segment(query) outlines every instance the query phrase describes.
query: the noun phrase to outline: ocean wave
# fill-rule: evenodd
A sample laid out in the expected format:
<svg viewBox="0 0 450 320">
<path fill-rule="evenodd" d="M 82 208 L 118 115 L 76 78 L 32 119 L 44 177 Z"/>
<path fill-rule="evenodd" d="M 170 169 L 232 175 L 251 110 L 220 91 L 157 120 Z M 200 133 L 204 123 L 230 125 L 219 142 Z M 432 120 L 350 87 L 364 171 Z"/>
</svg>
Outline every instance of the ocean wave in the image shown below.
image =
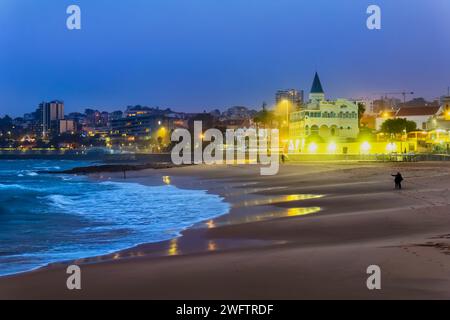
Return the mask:
<svg viewBox="0 0 450 320">
<path fill-rule="evenodd" d="M 34 169 L 47 171 L 54 170 L 59 170 L 62 168 L 59 166 L 38 166 L 33 168 L 36 168 Z"/>
<path fill-rule="evenodd" d="M 124 183 L 107 181 L 99 183 L 100 189 L 80 195 L 71 195 L 53 194 L 46 197 L 52 205 L 62 209 L 67 213 L 79 215 L 97 222 L 109 224 L 113 227 L 128 227 L 132 228 L 145 229 L 149 226 L 155 227 L 155 222 L 159 223 L 166 233 L 167 229 L 173 236 L 178 235 L 174 230 L 178 231 L 193 224 L 215 216 L 224 214 L 230 209 L 221 197 L 209 194 L 201 190 L 189 190 L 179 189 L 174 186 L 146 186 L 136 183 Z"/>
<path fill-rule="evenodd" d="M 47 190 L 44 188 L 34 187 L 30 187 L 23 184 L 15 184 L 17 183 L 11 184 L 1 184 L 0 182 L 0 190 L 18 190 L 23 191 L 36 192 L 41 193 L 39 192 L 44 192 Z"/>
<path fill-rule="evenodd" d="M 187 228 L 202 221 L 211 219 L 229 212 L 229 205 L 219 196 L 209 194 L 205 191 L 180 189 L 172 185 L 150 186 L 129 182 L 94 182 L 82 177 L 42 175 L 38 178 L 17 177 L 17 173 L 27 174 L 22 165 L 14 174 L 7 175 L 0 187 L 2 199 L 5 206 L 1 208 L 0 243 L 11 252 L 18 252 L 18 256 L 11 260 L 7 256 L 0 258 L 0 275 L 33 269 L 38 266 L 53 262 L 71 260 L 114 252 L 145 243 L 164 241 L 177 237 Z M 51 161 L 38 166 L 56 167 Z M 30 164 L 29 169 L 36 169 Z"/>
<path fill-rule="evenodd" d="M 31 188 L 28 188 L 22 185 L 16 184 L 1 184 L 0 182 L 0 189 L 4 189 L 2 190 L 9 189 L 17 189 L 24 190 L 28 190 Z"/>
<path fill-rule="evenodd" d="M 50 201 L 51 204 L 55 206 L 63 209 L 67 209 L 67 206 L 71 206 L 75 205 L 75 202 L 67 196 L 62 195 L 58 194 L 55 194 L 44 197 L 44 198 Z"/>
<path fill-rule="evenodd" d="M 38 176 L 39 174 L 33 171 L 26 170 L 22 170 L 16 175 L 19 177 L 29 176 L 30 177 Z"/>
</svg>

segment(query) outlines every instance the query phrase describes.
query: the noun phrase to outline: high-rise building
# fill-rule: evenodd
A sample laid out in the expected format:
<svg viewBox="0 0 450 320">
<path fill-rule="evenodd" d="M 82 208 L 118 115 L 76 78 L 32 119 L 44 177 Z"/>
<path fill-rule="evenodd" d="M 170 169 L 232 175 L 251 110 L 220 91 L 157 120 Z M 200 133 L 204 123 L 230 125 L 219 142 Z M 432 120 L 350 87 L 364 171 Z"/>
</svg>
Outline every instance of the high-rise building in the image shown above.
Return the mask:
<svg viewBox="0 0 450 320">
<path fill-rule="evenodd" d="M 76 132 L 77 130 L 75 122 L 72 120 L 59 120 L 58 123 L 58 133 L 61 134 L 69 132 Z"/>
<path fill-rule="evenodd" d="M 49 102 L 42 102 L 39 106 L 40 116 L 42 131 L 42 137 L 46 138 L 53 133 L 58 133 L 59 120 L 64 120 L 64 102 L 56 100 Z"/>
<path fill-rule="evenodd" d="M 287 90 L 280 90 L 276 92 L 276 98 L 275 96 L 276 103 L 277 105 L 287 100 L 288 101 L 294 106 L 299 109 L 303 103 L 303 98 L 304 94 L 303 90 L 289 89 L 285 89 Z"/>
</svg>

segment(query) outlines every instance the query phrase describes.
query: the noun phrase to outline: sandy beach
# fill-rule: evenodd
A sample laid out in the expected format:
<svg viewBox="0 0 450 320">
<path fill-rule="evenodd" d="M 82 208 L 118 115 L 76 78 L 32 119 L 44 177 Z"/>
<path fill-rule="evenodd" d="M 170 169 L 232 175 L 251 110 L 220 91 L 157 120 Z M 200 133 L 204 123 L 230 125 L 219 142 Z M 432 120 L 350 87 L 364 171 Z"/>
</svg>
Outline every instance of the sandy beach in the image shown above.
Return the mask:
<svg viewBox="0 0 450 320">
<path fill-rule="evenodd" d="M 130 172 L 126 180 L 146 184 L 166 182 L 182 188 L 207 190 L 211 193 L 220 195 L 233 206 L 229 214 L 197 225 L 183 232 L 182 237 L 161 243 L 143 245 L 110 255 L 75 261 L 82 268 L 82 290 L 69 291 L 66 287 L 66 264 L 57 264 L 19 275 L 0 278 L 0 299 L 435 299 L 450 298 L 450 163 L 440 162 L 407 163 L 331 162 L 315 163 L 283 164 L 277 176 L 259 176 L 259 166 L 199 166 Z M 366 286 L 367 275 L 366 270 L 369 265 L 379 265 L 382 273 L 382 290 L 368 290 Z M 394 190 L 392 174 L 401 171 L 405 179 L 403 190 Z M 92 179 L 120 179 L 121 173 L 91 174 Z"/>
</svg>

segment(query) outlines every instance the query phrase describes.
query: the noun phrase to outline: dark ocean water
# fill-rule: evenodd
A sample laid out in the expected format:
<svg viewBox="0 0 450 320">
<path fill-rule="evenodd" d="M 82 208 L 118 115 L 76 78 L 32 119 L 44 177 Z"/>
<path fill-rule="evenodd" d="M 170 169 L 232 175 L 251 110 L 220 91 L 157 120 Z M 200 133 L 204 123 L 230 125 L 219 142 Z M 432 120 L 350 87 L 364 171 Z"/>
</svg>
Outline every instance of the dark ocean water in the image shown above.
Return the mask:
<svg viewBox="0 0 450 320">
<path fill-rule="evenodd" d="M 87 165 L 90 163 L 67 161 L 55 161 L 28 160 L 24 161 L 0 161 L 0 275 L 10 274 L 30 270 L 48 263 L 100 255 L 131 247 L 141 243 L 155 242 L 170 239 L 178 236 L 180 231 L 198 222 L 224 214 L 229 210 L 229 205 L 219 197 L 200 190 L 182 190 L 170 185 L 156 186 L 145 186 L 135 183 L 95 182 L 83 177 L 60 175 L 37 174 L 41 170 L 58 170 Z"/>
</svg>

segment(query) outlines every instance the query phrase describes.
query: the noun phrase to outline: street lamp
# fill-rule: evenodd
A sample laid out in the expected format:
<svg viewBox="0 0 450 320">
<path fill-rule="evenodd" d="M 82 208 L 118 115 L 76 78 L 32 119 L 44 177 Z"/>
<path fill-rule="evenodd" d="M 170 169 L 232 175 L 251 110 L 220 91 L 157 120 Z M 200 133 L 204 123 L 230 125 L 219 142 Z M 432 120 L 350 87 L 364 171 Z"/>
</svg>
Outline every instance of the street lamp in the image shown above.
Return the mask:
<svg viewBox="0 0 450 320">
<path fill-rule="evenodd" d="M 283 102 L 286 106 L 286 119 L 288 126 L 289 124 L 289 100 L 285 99 L 284 98 Z"/>
</svg>

